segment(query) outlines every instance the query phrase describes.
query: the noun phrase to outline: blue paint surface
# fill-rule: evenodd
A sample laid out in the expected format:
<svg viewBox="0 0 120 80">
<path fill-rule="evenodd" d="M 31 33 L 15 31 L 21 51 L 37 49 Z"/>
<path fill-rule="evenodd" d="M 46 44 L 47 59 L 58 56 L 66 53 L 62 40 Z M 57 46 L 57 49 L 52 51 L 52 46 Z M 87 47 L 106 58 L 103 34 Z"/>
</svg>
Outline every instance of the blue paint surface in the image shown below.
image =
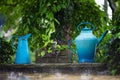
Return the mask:
<svg viewBox="0 0 120 80">
<path fill-rule="evenodd" d="M 28 34 L 25 36 L 20 36 L 18 40 L 18 45 L 16 54 L 15 63 L 16 64 L 30 64 L 31 60 L 30 62 L 30 57 L 28 45 L 28 39 L 31 35 L 32 34 Z"/>
</svg>

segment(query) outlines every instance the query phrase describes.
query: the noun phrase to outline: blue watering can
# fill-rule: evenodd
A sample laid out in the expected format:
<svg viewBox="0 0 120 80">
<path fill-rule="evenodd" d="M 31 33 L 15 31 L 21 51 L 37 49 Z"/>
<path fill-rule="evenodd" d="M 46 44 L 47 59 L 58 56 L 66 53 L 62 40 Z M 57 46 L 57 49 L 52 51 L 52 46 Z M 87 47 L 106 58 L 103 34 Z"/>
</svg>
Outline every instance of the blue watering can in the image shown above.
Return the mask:
<svg viewBox="0 0 120 80">
<path fill-rule="evenodd" d="M 28 45 L 28 38 L 32 35 L 30 34 L 26 34 L 28 35 L 18 37 L 14 37 L 14 35 L 12 39 L 18 38 L 18 45 L 16 51 L 15 64 L 30 64 L 31 60 L 30 62 L 30 57 Z"/>
<path fill-rule="evenodd" d="M 80 34 L 77 36 L 73 42 L 75 42 L 76 46 L 76 48 L 77 50 L 72 49 L 70 45 L 71 45 L 71 41 L 69 39 L 68 44 L 69 48 L 73 53 L 77 53 L 78 57 L 78 61 L 79 63 L 84 62 L 94 62 L 94 56 L 96 52 L 96 48 L 105 36 L 107 34 L 108 30 L 105 31 L 99 39 L 95 38 L 97 37 L 92 34 L 92 30 L 94 27 L 94 25 L 92 23 L 88 22 L 81 22 L 78 26 L 78 28 L 82 25 L 88 24 L 91 25 L 92 28 L 91 29 L 86 27 L 86 26 L 82 29 Z"/>
</svg>

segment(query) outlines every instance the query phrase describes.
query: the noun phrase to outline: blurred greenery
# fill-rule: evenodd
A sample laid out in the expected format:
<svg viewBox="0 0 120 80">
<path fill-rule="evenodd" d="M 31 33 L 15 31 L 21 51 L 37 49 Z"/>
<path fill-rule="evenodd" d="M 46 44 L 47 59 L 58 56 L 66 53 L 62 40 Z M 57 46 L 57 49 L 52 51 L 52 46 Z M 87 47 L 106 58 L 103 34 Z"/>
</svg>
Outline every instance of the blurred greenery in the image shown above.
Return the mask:
<svg viewBox="0 0 120 80">
<path fill-rule="evenodd" d="M 81 32 L 77 30 L 77 25 L 81 22 L 87 22 L 87 21 L 92 23 L 95 25 L 95 29 L 93 30 L 93 34 L 98 38 L 101 36 L 104 31 L 108 29 L 110 31 L 109 32 L 97 48 L 96 52 L 95 59 L 96 62 L 107 63 L 110 69 L 112 74 L 116 74 L 119 73 L 120 69 L 120 64 L 119 60 L 120 54 L 120 43 L 119 45 L 120 37 L 120 1 L 118 0 L 115 1 L 116 7 L 115 13 L 113 14 L 112 19 L 109 19 L 107 14 L 106 13 L 103 9 L 100 9 L 100 6 L 96 4 L 94 0 L 4 0 L 0 1 L 0 14 L 4 16 L 4 22 L 5 22 L 2 28 L 0 28 L 1 30 L 6 32 L 9 30 L 13 30 L 12 35 L 16 35 L 18 36 L 25 35 L 29 33 L 33 34 L 32 35 L 29 40 L 29 44 L 31 55 L 31 57 L 34 62 L 35 58 L 35 52 L 41 50 L 38 55 L 44 56 L 48 53 L 54 53 L 54 49 L 60 52 L 61 51 L 67 48 L 67 41 L 70 39 L 74 40 L 77 35 Z M 77 62 L 77 57 L 74 53 L 73 56 L 73 62 Z M 5 39 L 4 40 L 4 41 L 8 41 L 9 44 L 9 40 Z M 90 29 L 92 27 L 88 25 L 87 25 Z M 79 28 L 81 29 L 80 30 L 84 27 L 83 26 Z M 1 33 L 0 33 L 1 36 L 3 34 Z M 0 52 L 1 55 L 3 52 Z M 8 54 L 10 53 L 4 52 Z M 76 46 L 71 46 L 74 47 Z"/>
<path fill-rule="evenodd" d="M 15 0 L 17 1 L 11 0 L 9 1 L 3 0 L 1 1 L 0 2 L 0 13 L 4 14 L 4 15 L 6 19 L 6 25 L 3 27 L 4 31 L 8 31 L 10 29 L 14 29 L 14 32 L 11 33 L 18 36 L 24 35 L 30 33 L 32 34 L 29 41 L 30 49 L 32 53 L 32 54 L 36 52 L 37 50 L 46 48 L 46 47 L 54 45 L 54 41 L 55 40 L 51 39 L 51 35 L 54 31 L 55 33 L 55 23 L 59 24 L 58 20 L 53 15 L 62 9 L 66 8 L 68 1 L 69 0 L 53 0 L 55 1 L 49 0 L 50 1 L 44 0 Z M 32 55 L 33 56 L 34 58 L 34 55 Z"/>
<path fill-rule="evenodd" d="M 14 50 L 13 50 L 11 45 L 9 41 L 8 43 L 4 38 L 0 38 L 0 64 L 10 63 L 14 63 L 13 62 L 12 56 L 13 57 L 15 53 Z"/>
<path fill-rule="evenodd" d="M 116 0 L 115 5 L 116 3 L 116 9 L 113 15 L 113 18 L 111 22 L 112 24 L 111 33 L 112 31 L 112 36 L 110 40 L 108 45 L 108 49 L 107 53 L 108 55 L 108 59 L 106 60 L 109 68 L 111 72 L 111 74 L 116 75 L 116 74 L 120 74 L 119 70 L 120 72 L 120 1 L 118 0 Z"/>
</svg>

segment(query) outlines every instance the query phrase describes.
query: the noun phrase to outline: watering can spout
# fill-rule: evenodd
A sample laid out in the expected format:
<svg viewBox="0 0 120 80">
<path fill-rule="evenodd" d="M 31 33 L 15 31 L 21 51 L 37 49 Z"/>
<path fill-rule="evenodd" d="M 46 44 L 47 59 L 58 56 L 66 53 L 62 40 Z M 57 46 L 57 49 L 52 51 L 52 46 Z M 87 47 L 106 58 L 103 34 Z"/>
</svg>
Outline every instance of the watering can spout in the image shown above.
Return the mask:
<svg viewBox="0 0 120 80">
<path fill-rule="evenodd" d="M 108 30 L 106 30 L 98 40 L 97 47 L 104 38 L 108 32 Z"/>
<path fill-rule="evenodd" d="M 26 35 L 26 36 L 24 37 L 28 39 L 31 35 L 30 33 Z"/>
</svg>

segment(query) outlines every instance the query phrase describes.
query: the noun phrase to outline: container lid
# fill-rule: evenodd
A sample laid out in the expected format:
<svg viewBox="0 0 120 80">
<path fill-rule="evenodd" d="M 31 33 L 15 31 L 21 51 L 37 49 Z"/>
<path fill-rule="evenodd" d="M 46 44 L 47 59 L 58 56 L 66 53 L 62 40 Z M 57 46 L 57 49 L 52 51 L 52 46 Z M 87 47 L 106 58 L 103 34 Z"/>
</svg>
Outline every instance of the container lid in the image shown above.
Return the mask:
<svg viewBox="0 0 120 80">
<path fill-rule="evenodd" d="M 82 31 L 91 31 L 91 29 L 86 27 L 85 25 L 85 28 L 82 29 Z"/>
</svg>

